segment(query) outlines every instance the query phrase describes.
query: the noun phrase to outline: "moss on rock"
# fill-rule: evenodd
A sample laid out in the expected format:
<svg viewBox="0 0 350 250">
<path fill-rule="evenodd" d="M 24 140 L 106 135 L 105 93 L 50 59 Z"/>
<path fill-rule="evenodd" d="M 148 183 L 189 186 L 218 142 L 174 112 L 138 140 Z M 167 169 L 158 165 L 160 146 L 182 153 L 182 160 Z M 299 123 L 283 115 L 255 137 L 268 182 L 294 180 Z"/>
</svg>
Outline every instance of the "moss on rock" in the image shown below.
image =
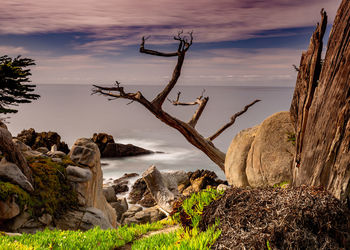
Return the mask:
<svg viewBox="0 0 350 250">
<path fill-rule="evenodd" d="M 34 192 L 30 194 L 17 185 L 7 182 L 0 181 L 0 200 L 6 201 L 9 197 L 14 196 L 18 205 L 20 206 L 21 210 L 27 209 L 29 213 L 35 216 L 39 216 L 44 213 L 48 213 L 56 217 L 58 217 L 66 211 L 66 210 L 77 207 L 78 202 L 77 197 L 77 193 L 73 190 L 66 177 L 66 167 L 69 165 L 76 165 L 67 156 L 60 162 L 55 162 L 50 159 L 52 158 L 37 157 L 33 158 L 28 158 L 28 164 L 33 174 L 34 184 L 33 182 Z"/>
<path fill-rule="evenodd" d="M 0 200 L 2 201 L 6 201 L 9 197 L 14 196 L 17 204 L 19 205 L 21 209 L 23 209 L 31 203 L 31 199 L 29 194 L 17 185 L 7 182 L 0 181 Z"/>
</svg>

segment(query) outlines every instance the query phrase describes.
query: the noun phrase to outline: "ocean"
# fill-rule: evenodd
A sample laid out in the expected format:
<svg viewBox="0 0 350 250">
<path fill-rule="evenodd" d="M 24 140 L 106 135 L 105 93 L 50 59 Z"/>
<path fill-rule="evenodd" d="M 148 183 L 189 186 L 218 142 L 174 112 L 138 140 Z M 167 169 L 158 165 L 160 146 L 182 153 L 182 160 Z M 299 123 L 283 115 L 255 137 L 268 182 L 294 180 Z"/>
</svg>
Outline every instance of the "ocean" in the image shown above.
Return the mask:
<svg viewBox="0 0 350 250">
<path fill-rule="evenodd" d="M 92 85 L 60 85 L 37 85 L 36 92 L 41 95 L 40 99 L 31 103 L 18 106 L 18 113 L 8 119 L 8 128 L 14 137 L 23 129 L 34 128 L 37 132 L 46 131 L 56 131 L 69 146 L 73 145 L 75 140 L 82 137 L 91 138 L 94 133 L 103 132 L 113 135 L 116 142 L 125 144 L 129 143 L 152 150 L 165 152 L 161 154 L 157 154 L 135 157 L 127 157 L 119 159 L 102 159 L 104 179 L 121 177 L 124 173 L 141 173 L 154 164 L 161 170 L 178 170 L 193 171 L 197 169 L 206 169 L 215 171 L 220 178 L 225 179 L 224 173 L 200 151 L 187 142 L 185 138 L 177 131 L 162 123 L 138 103 L 133 103 L 120 99 L 108 101 L 106 97 L 91 94 Z M 211 97 L 196 128 L 204 136 L 209 136 L 228 121 L 233 114 L 239 111 L 247 104 L 256 99 L 262 99 L 244 114 L 238 118 L 235 124 L 214 140 L 214 144 L 225 153 L 231 141 L 240 130 L 257 125 L 275 112 L 289 110 L 294 88 L 286 87 L 243 87 L 221 86 L 177 86 L 168 97 L 173 100 L 179 90 L 182 94 L 181 101 L 193 101 L 205 90 L 205 96 Z M 174 106 L 167 102 L 162 106 L 167 112 L 183 120 L 188 121 L 196 109 L 196 106 Z M 161 90 L 163 86 L 124 86 L 126 92 L 141 91 L 147 98 L 151 99 Z"/>
</svg>

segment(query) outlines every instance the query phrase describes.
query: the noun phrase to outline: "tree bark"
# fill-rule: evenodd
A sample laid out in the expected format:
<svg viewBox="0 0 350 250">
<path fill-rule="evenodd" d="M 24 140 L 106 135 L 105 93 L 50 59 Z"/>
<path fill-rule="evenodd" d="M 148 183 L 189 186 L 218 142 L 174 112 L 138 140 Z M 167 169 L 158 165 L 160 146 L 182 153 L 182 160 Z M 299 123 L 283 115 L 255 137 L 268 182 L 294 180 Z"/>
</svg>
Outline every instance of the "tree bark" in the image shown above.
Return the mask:
<svg viewBox="0 0 350 250">
<path fill-rule="evenodd" d="M 298 157 L 294 168 L 293 185 L 298 186 L 303 184 L 321 186 L 329 190 L 334 196 L 340 199 L 349 198 L 350 184 L 350 116 L 350 1 L 343 0 L 338 10 L 329 39 L 324 63 L 317 83 L 318 68 L 320 64 L 320 51 L 323 42 L 317 40 L 318 32 L 323 30 L 325 14 L 322 15 L 322 23 L 316 30 L 310 42 L 316 44 L 310 44 L 309 50 L 313 56 L 309 59 L 304 53 L 302 57 L 300 71 L 292 104 L 291 111 L 297 133 L 296 144 Z M 310 77 L 302 77 L 310 71 Z"/>
</svg>

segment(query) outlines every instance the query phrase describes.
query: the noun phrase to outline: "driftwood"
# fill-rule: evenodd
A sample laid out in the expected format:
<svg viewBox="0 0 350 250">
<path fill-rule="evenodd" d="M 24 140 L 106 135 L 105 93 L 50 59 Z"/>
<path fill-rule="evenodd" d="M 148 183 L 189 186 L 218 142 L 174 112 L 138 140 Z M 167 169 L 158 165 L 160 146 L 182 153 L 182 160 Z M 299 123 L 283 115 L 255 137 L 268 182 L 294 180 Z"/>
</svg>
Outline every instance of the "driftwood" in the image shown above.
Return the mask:
<svg viewBox="0 0 350 250">
<path fill-rule="evenodd" d="M 117 80 L 115 87 L 106 87 L 95 85 L 92 91 L 93 94 L 101 94 L 108 97 L 112 100 L 120 98 L 127 99 L 133 102 L 138 102 L 151 112 L 157 118 L 169 126 L 179 131 L 187 140 L 189 142 L 203 152 L 224 171 L 224 167 L 225 153 L 224 153 L 214 146 L 212 141 L 230 126 L 232 126 L 236 118 L 244 113 L 254 104 L 260 100 L 256 100 L 248 105 L 241 111 L 235 114 L 231 119 L 229 123 L 224 126 L 212 135 L 206 138 L 199 133 L 195 128 L 196 125 L 204 110 L 209 98 L 203 96 L 204 92 L 193 102 L 180 102 L 180 97 L 181 93 L 178 92 L 177 99 L 172 101 L 168 99 L 173 105 L 181 105 L 185 106 L 194 105 L 198 105 L 198 107 L 194 114 L 188 122 L 182 121 L 172 116 L 163 110 L 162 106 L 169 94 L 176 84 L 181 74 L 182 67 L 186 53 L 192 45 L 193 39 L 192 32 L 185 36 L 181 31 L 174 39 L 179 42 L 177 52 L 166 53 L 148 49 L 145 48 L 145 42 L 148 38 L 143 37 L 140 47 L 140 53 L 163 57 L 177 57 L 177 62 L 170 81 L 160 93 L 151 101 L 147 100 L 140 91 L 133 93 L 126 93 L 123 88 Z"/>
<path fill-rule="evenodd" d="M 12 136 L 10 132 L 7 129 L 6 125 L 4 125 L 0 120 L 0 150 L 2 154 L 3 154 L 7 161 L 15 163 L 26 177 L 27 177 L 29 182 L 33 184 L 32 172 L 31 171 L 24 156 L 22 154 L 15 143 L 12 140 Z"/>
<path fill-rule="evenodd" d="M 338 10 L 328 42 L 325 60 L 321 64 L 320 51 L 322 47 L 322 37 L 325 27 L 326 14 L 322 11 L 322 22 L 317 28 L 311 40 L 310 48 L 306 54 L 312 53 L 312 57 L 303 56 L 293 101 L 291 108 L 292 118 L 294 118 L 297 135 L 296 141 L 297 151 L 296 165 L 294 169 L 293 184 L 297 186 L 304 184 L 310 185 L 323 186 L 335 196 L 340 199 L 350 199 L 350 95 L 350 1 L 343 0 Z M 301 78 L 306 79 L 304 82 Z"/>
</svg>

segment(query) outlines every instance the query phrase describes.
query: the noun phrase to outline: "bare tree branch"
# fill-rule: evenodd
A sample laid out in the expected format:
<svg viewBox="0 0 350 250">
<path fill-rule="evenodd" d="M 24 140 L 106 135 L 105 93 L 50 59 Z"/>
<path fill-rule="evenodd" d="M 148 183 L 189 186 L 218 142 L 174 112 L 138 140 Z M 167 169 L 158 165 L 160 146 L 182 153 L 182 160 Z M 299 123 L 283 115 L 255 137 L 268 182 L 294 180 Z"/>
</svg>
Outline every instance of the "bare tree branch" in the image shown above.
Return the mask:
<svg viewBox="0 0 350 250">
<path fill-rule="evenodd" d="M 177 52 L 171 53 L 166 53 L 150 50 L 144 48 L 145 42 L 148 38 L 143 37 L 139 52 L 152 55 L 169 57 L 174 56 L 178 57 L 177 63 L 173 72 L 172 77 L 168 84 L 165 87 L 152 101 L 148 101 L 142 94 L 141 92 L 131 93 L 125 92 L 123 87 L 121 87 L 119 82 L 116 82 L 115 86 L 111 87 L 105 87 L 97 85 L 93 85 L 92 94 L 99 94 L 104 95 L 113 99 L 121 98 L 130 100 L 129 104 L 133 102 L 137 102 L 141 104 L 157 118 L 169 126 L 179 131 L 186 139 L 189 142 L 203 152 L 224 171 L 225 154 L 215 147 L 215 146 L 211 140 L 215 139 L 218 136 L 228 127 L 232 125 L 237 117 L 247 111 L 248 108 L 260 100 L 257 100 L 246 106 L 244 110 L 231 117 L 231 122 L 227 124 L 209 139 L 204 138 L 195 128 L 195 127 L 203 112 L 210 97 L 203 97 L 205 89 L 201 94 L 194 102 L 180 102 L 181 92 L 178 92 L 176 100 L 171 100 L 167 97 L 176 84 L 180 76 L 182 67 L 186 53 L 192 44 L 193 40 L 193 34 L 191 31 L 186 37 L 181 30 L 174 38 L 179 43 Z M 199 105 L 189 122 L 185 122 L 178 119 L 165 112 L 162 108 L 162 105 L 167 98 L 173 105 L 181 105 L 185 106 L 192 105 Z"/>
<path fill-rule="evenodd" d="M 195 112 L 191 119 L 188 123 L 191 127 L 195 127 L 201 115 L 204 110 L 209 99 L 209 97 L 202 98 L 196 100 L 199 105 L 198 109 Z"/>
<path fill-rule="evenodd" d="M 216 138 L 229 127 L 233 125 L 235 122 L 237 117 L 243 114 L 252 106 L 256 103 L 262 100 L 256 100 L 251 103 L 245 106 L 243 110 L 235 114 L 231 117 L 230 122 L 229 122 L 223 126 L 216 132 L 211 136 L 208 138 L 211 142 L 212 141 Z"/>
<path fill-rule="evenodd" d="M 167 53 L 157 51 L 153 50 L 147 49 L 144 48 L 145 42 L 149 37 L 145 38 L 146 37 L 142 37 L 142 41 L 140 47 L 140 53 L 142 53 L 156 56 L 167 57 L 174 57 L 179 55 L 179 52 Z"/>
</svg>

